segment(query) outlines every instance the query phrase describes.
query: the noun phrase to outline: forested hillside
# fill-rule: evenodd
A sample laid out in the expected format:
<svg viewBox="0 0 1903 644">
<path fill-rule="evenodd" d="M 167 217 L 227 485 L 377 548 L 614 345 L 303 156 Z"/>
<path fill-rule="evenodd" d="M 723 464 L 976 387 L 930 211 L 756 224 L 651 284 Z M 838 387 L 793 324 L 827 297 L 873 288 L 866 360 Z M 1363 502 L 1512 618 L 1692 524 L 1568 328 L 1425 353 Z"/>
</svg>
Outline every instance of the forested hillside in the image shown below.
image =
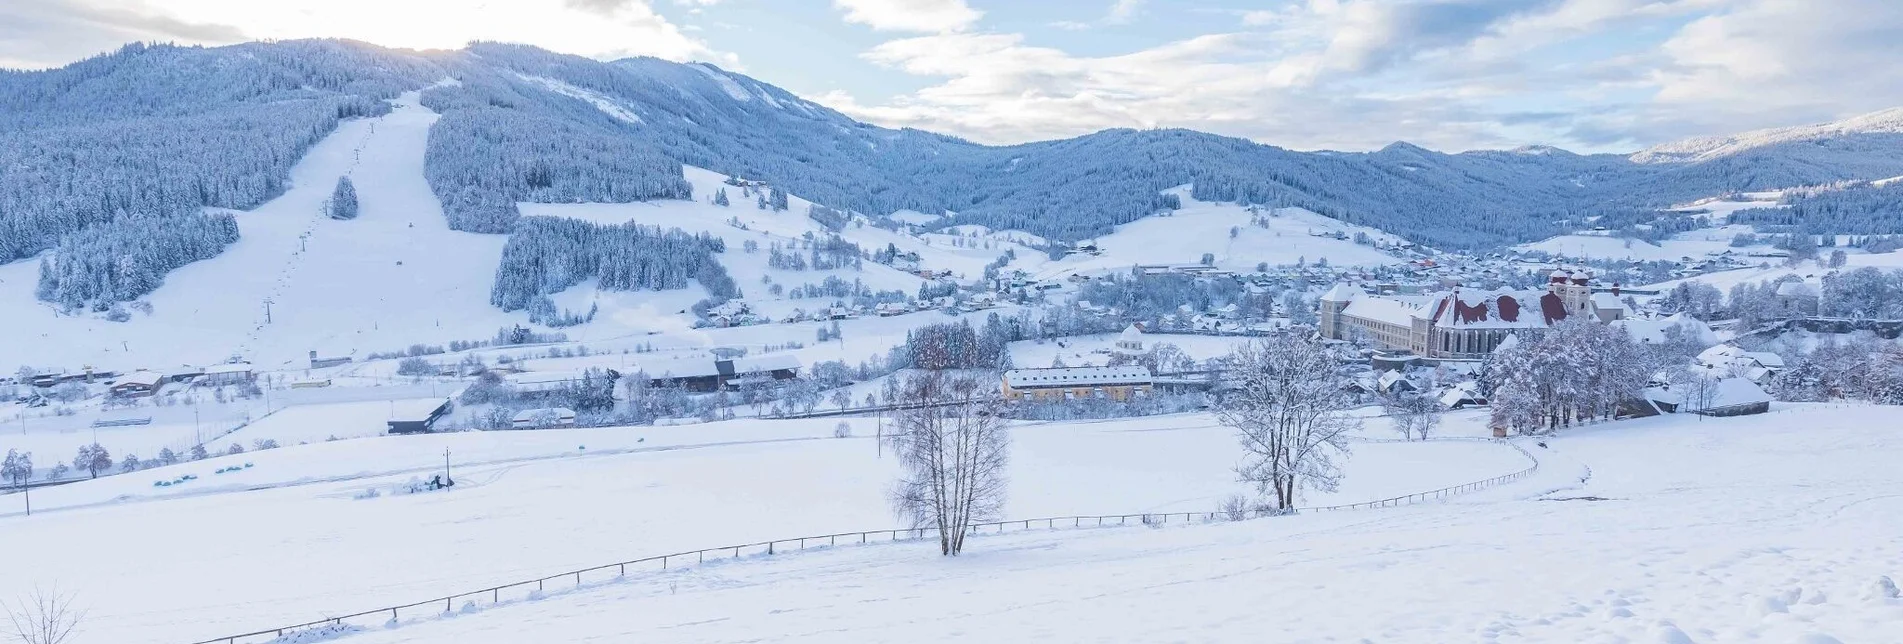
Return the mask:
<svg viewBox="0 0 1903 644">
<path fill-rule="evenodd" d="M 18 260 L 59 245 L 41 290 L 68 307 L 134 298 L 156 286 L 172 268 L 213 255 L 237 236 L 217 222 L 188 222 L 174 229 L 149 224 L 149 219 L 198 218 L 202 206 L 247 209 L 282 193 L 288 168 L 342 119 L 387 112 L 384 100 L 441 74 L 433 62 L 412 53 L 397 54 L 362 44 L 333 41 L 296 41 L 209 49 L 137 45 L 45 73 L 0 71 L 0 192 L 0 262 Z M 118 274 L 102 275 L 96 267 L 107 266 Z"/>
<path fill-rule="evenodd" d="M 197 217 L 204 206 L 249 209 L 283 191 L 287 168 L 342 119 L 383 113 L 391 96 L 421 89 L 424 104 L 443 115 L 430 134 L 425 173 L 453 229 L 500 234 L 515 230 L 518 202 L 630 201 L 694 197 L 680 170 L 683 163 L 766 183 L 822 204 L 877 216 L 899 210 L 958 214 L 942 222 L 1028 231 L 1059 242 L 1087 239 L 1179 204 L 1162 190 L 1190 183 L 1197 199 L 1304 208 L 1446 249 L 1483 249 L 1543 238 L 1597 217 L 1642 223 L 1657 206 L 1716 194 L 1903 175 L 1903 134 L 1841 130 L 1826 138 L 1772 138 L 1719 155 L 1578 155 L 1546 147 L 1445 154 L 1402 143 L 1369 153 L 1303 152 L 1187 130 L 1111 130 L 1073 139 L 989 147 L 926 132 L 869 126 L 757 80 L 706 65 L 637 58 L 608 63 L 515 45 L 479 43 L 461 51 L 418 53 L 343 41 L 292 41 L 213 48 L 137 46 L 47 72 L 0 72 L 0 242 L 0 262 L 23 259 L 55 247 L 41 292 L 66 307 L 107 307 L 155 288 L 172 268 L 217 253 L 230 235 L 145 235 L 146 220 Z M 1829 230 L 1858 231 L 1861 213 L 1834 207 Z M 222 231 L 217 222 L 200 222 L 180 231 Z"/>
</svg>

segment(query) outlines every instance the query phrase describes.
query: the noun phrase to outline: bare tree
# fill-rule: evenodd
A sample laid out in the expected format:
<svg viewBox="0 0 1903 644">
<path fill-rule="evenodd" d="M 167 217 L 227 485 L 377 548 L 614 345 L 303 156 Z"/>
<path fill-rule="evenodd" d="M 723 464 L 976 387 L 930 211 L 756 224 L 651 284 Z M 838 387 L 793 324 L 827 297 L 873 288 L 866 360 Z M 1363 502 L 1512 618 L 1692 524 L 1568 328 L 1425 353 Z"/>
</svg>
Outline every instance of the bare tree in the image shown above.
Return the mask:
<svg viewBox="0 0 1903 644">
<path fill-rule="evenodd" d="M 852 402 L 850 391 L 844 388 L 834 390 L 828 400 L 842 412 L 850 406 Z"/>
<path fill-rule="evenodd" d="M 944 556 L 960 555 L 970 524 L 993 518 L 1002 510 L 1005 497 L 1009 442 L 1004 420 L 997 413 L 989 381 L 969 376 L 950 376 L 938 371 L 925 371 L 907 378 L 896 402 L 907 407 L 895 412 L 891 432 L 886 435 L 900 461 L 902 474 L 891 495 L 897 513 L 917 528 L 935 528 Z"/>
<path fill-rule="evenodd" d="M 22 644 L 61 644 L 70 638 L 84 618 L 85 611 L 74 606 L 74 595 L 59 592 L 57 588 L 44 590 L 37 589 L 10 605 L 0 604 L 0 608 L 4 608 L 12 635 Z"/>
<path fill-rule="evenodd" d="M 1412 440 L 1417 437 L 1421 440 L 1426 440 L 1431 432 L 1439 426 L 1444 409 L 1437 400 L 1428 395 L 1414 392 L 1398 392 L 1382 397 L 1383 410 L 1392 423 L 1395 430 L 1403 435 L 1404 440 Z"/>
<path fill-rule="evenodd" d="M 1333 491 L 1342 475 L 1337 459 L 1348 454 L 1346 435 L 1360 424 L 1345 413 L 1351 403 L 1344 390 L 1334 362 L 1322 345 L 1292 336 L 1280 336 L 1242 345 L 1230 359 L 1236 388 L 1223 399 L 1216 412 L 1220 422 L 1237 430 L 1246 455 L 1237 472 L 1244 481 L 1254 483 L 1273 511 L 1292 510 L 1299 490 Z"/>
<path fill-rule="evenodd" d="M 1673 384 L 1680 394 L 1680 404 L 1679 411 L 1698 413 L 1702 414 L 1713 406 L 1718 398 L 1719 388 L 1719 379 L 1711 375 L 1692 369 L 1684 369 L 1678 376 Z"/>
</svg>

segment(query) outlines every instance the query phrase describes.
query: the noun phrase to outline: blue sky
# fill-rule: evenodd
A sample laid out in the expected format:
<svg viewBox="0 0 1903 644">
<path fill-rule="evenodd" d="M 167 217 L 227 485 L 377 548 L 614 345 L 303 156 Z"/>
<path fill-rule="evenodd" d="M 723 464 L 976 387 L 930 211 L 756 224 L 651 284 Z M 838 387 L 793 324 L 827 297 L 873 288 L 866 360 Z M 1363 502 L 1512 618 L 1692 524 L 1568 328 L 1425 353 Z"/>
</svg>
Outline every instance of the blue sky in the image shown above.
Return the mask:
<svg viewBox="0 0 1903 644">
<path fill-rule="evenodd" d="M 135 40 L 220 44 L 258 38 L 349 37 L 398 47 L 455 47 L 471 39 L 510 40 L 601 59 L 632 55 L 717 62 L 880 125 L 921 127 L 995 144 L 1071 136 L 1111 127 L 1189 127 L 1299 149 L 1373 150 L 1397 139 L 1448 151 L 1541 144 L 1583 151 L 1625 151 L 1682 138 L 1831 120 L 1903 104 L 1903 1 L 1881 0 L 405 0 L 11 0 L 0 4 L 0 67 L 52 67 Z"/>
</svg>

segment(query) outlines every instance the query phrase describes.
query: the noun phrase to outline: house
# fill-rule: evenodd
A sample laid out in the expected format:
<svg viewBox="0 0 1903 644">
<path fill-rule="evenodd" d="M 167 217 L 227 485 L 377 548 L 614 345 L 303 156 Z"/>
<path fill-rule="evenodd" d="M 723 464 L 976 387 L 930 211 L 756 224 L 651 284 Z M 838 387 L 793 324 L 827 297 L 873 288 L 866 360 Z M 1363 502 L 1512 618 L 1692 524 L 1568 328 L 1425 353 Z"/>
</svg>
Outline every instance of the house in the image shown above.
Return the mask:
<svg viewBox="0 0 1903 644">
<path fill-rule="evenodd" d="M 1122 332 L 1115 341 L 1114 353 L 1126 356 L 1132 356 L 1141 354 L 1145 352 L 1145 344 L 1142 332 L 1139 326 L 1133 323 Z"/>
<path fill-rule="evenodd" d="M 252 365 L 244 362 L 230 362 L 205 367 L 200 382 L 208 386 L 221 386 L 242 384 L 251 381 L 254 377 Z"/>
<path fill-rule="evenodd" d="M 1724 378 L 1716 383 L 1717 390 L 1710 403 L 1704 409 L 1691 411 L 1708 416 L 1731 416 L 1767 413 L 1772 397 L 1755 383 L 1746 378 Z"/>
<path fill-rule="evenodd" d="M 518 412 L 512 417 L 511 427 L 519 429 L 562 427 L 574 427 L 576 423 L 576 411 L 565 407 L 550 407 L 552 408 L 529 409 Z"/>
<path fill-rule="evenodd" d="M 392 401 L 387 428 L 388 434 L 403 434 L 426 433 L 430 431 L 435 423 L 450 412 L 452 407 L 451 402 L 446 398 L 428 398 L 422 399 Z"/>
<path fill-rule="evenodd" d="M 153 395 L 162 388 L 167 379 L 164 375 L 156 372 L 140 370 L 123 376 L 109 390 L 111 395 L 119 397 L 147 397 Z"/>
<path fill-rule="evenodd" d="M 1479 394 L 1477 384 L 1471 381 L 1464 381 L 1446 389 L 1441 394 L 1438 399 L 1443 408 L 1450 410 L 1456 410 L 1471 406 L 1484 406 L 1488 404 L 1488 400 L 1483 396 Z"/>
<path fill-rule="evenodd" d="M 1153 377 L 1148 367 L 1136 366 L 1091 367 L 1008 370 L 1003 375 L 1001 394 L 1006 400 L 1069 400 L 1093 398 L 1123 401 L 1150 396 L 1154 385 Z"/>
<path fill-rule="evenodd" d="M 909 312 L 909 308 L 903 303 L 886 302 L 878 304 L 875 309 L 878 316 L 883 317 L 890 317 L 904 314 Z"/>
<path fill-rule="evenodd" d="M 1710 400 L 1701 406 L 1696 402 L 1684 400 L 1686 392 L 1683 387 L 1676 389 L 1667 384 L 1647 388 L 1644 392 L 1645 397 L 1660 410 L 1669 413 L 1692 413 L 1709 416 L 1734 416 L 1767 413 L 1772 397 L 1754 382 L 1744 377 L 1726 377 L 1713 380 Z"/>
<path fill-rule="evenodd" d="M 346 357 L 320 358 L 317 351 L 313 350 L 308 352 L 309 360 L 309 369 L 318 369 L 345 364 L 352 362 L 352 357 Z"/>
</svg>

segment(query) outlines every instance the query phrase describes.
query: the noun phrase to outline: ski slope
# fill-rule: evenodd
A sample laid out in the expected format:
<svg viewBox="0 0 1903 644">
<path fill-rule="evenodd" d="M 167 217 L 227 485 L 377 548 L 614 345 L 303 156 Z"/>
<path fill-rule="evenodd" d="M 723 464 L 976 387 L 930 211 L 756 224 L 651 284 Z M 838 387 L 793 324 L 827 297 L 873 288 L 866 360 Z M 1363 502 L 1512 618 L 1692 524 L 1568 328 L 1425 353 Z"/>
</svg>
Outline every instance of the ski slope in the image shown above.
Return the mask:
<svg viewBox="0 0 1903 644">
<path fill-rule="evenodd" d="M 537 598 L 504 596 L 504 605 L 459 607 L 456 615 L 418 616 L 341 637 L 345 642 L 499 644 L 530 641 L 805 642 L 1129 641 L 1554 642 L 1895 642 L 1903 619 L 1903 601 L 1889 582 L 1903 577 L 1903 473 L 1894 466 L 1903 453 L 1882 407 L 1789 405 L 1762 416 L 1721 419 L 1666 417 L 1577 429 L 1530 448 L 1544 464 L 1536 479 L 1439 504 L 1183 527 L 1035 531 L 978 537 L 958 559 L 939 558 L 929 542 L 836 547 L 666 571 L 630 572 L 626 579 Z"/>
<path fill-rule="evenodd" d="M 330 356 L 392 350 L 414 343 L 483 338 L 520 318 L 488 305 L 489 291 L 505 237 L 450 231 L 422 172 L 428 131 L 438 115 L 418 104 L 416 91 L 394 100 L 395 110 L 383 117 L 345 121 L 293 167 L 288 191 L 254 210 L 235 213 L 241 239 L 215 258 L 186 265 L 167 276 L 163 285 L 145 298 L 154 308 L 150 316 L 135 312 L 129 322 L 116 323 L 90 316 L 62 317 L 33 299 L 34 261 L 0 266 L 0 308 L 8 312 L 13 337 L 27 341 L 0 344 L 0 363 L 109 369 L 155 368 L 209 364 L 240 354 L 266 369 L 301 361 L 311 349 Z M 324 216 L 321 208 L 340 176 L 351 176 L 362 206 L 358 219 L 337 222 Z"/>
<path fill-rule="evenodd" d="M 438 434 L 324 442 L 221 458 L 34 491 L 35 515 L 19 516 L 19 496 L 0 496 L 0 527 L 11 552 L 111 553 L 97 557 L 38 556 L 0 567 L 0 589 L 54 583 L 79 593 L 90 610 L 83 642 L 186 641 L 432 596 L 649 554 L 798 535 L 896 526 L 885 499 L 895 463 L 879 453 L 872 419 L 852 419 L 855 438 L 831 438 L 836 421 L 743 421 L 679 427 Z M 1012 490 L 1005 513 L 1013 516 L 1144 511 L 1209 511 L 1222 498 L 1243 490 L 1230 471 L 1238 455 L 1232 434 L 1203 415 L 1092 422 L 1024 424 L 1013 430 Z M 1344 487 L 1338 493 L 1309 495 L 1311 503 L 1366 501 L 1515 471 L 1526 467 L 1526 457 L 1502 445 L 1454 439 L 1443 443 L 1358 443 Z M 450 492 L 391 495 L 392 486 L 439 471 L 447 449 L 458 485 Z M 167 488 L 151 484 L 188 473 L 199 478 Z M 353 499 L 371 487 L 382 491 L 379 498 Z M 238 472 L 213 473 L 236 463 Z"/>
</svg>

